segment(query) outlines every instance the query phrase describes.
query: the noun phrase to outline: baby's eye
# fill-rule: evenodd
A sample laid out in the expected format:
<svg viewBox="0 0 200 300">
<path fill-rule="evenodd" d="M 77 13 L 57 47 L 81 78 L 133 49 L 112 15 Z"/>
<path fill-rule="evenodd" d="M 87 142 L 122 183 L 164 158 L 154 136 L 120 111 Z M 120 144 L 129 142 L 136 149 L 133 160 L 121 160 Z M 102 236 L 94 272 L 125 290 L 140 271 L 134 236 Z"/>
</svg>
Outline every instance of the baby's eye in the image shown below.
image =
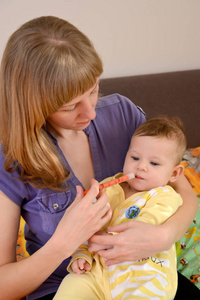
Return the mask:
<svg viewBox="0 0 200 300">
<path fill-rule="evenodd" d="M 155 162 L 151 162 L 150 161 L 151 165 L 155 166 L 158 166 L 159 164 Z"/>
<path fill-rule="evenodd" d="M 132 156 L 132 159 L 136 161 L 140 160 L 139 159 L 138 157 Z"/>
</svg>

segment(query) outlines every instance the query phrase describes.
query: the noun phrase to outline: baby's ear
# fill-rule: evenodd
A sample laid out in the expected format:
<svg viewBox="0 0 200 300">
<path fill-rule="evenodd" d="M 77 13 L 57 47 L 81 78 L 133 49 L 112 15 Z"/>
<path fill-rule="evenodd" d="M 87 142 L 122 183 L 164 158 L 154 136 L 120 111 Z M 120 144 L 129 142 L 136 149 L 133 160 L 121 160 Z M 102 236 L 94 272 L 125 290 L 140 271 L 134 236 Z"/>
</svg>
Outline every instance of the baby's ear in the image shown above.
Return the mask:
<svg viewBox="0 0 200 300">
<path fill-rule="evenodd" d="M 169 180 L 169 182 L 175 182 L 178 178 L 184 171 L 184 167 L 182 165 L 179 165 L 175 166 L 174 170 Z"/>
</svg>

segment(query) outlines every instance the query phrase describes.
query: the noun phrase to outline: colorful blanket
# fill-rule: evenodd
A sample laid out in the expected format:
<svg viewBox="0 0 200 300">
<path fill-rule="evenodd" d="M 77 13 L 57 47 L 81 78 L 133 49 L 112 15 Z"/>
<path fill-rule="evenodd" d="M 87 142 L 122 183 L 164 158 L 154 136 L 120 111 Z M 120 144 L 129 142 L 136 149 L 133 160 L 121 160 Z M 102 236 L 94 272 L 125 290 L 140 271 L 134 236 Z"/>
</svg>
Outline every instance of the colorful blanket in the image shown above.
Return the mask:
<svg viewBox="0 0 200 300">
<path fill-rule="evenodd" d="M 17 243 L 16 248 L 16 257 L 17 261 L 18 261 L 29 256 L 28 251 L 27 253 L 26 248 L 25 244 L 26 244 L 24 236 L 24 228 L 25 222 L 23 218 L 21 217 L 19 230 L 18 235 Z"/>
<path fill-rule="evenodd" d="M 185 169 L 184 173 L 187 178 L 191 184 L 197 196 L 199 204 L 199 208 L 197 214 L 190 227 L 184 235 L 180 240 L 180 241 L 176 243 L 177 255 L 177 266 L 178 270 L 199 288 L 200 288 L 200 147 L 196 148 L 188 149 L 185 154 L 183 158 L 182 164 L 184 165 Z"/>
</svg>

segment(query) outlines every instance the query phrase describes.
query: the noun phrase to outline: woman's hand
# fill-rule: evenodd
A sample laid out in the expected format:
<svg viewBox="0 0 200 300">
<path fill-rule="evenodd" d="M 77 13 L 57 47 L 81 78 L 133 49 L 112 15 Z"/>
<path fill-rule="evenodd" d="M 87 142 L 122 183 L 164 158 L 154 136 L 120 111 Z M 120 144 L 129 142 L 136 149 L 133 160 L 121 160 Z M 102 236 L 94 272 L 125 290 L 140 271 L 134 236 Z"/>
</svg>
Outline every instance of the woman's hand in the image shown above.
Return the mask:
<svg viewBox="0 0 200 300">
<path fill-rule="evenodd" d="M 99 252 L 101 250 L 107 250 L 112 248 L 114 247 L 110 245 L 100 244 L 92 242 L 90 241 L 93 240 L 92 237 L 88 240 L 88 251 L 91 253 Z M 112 235 L 112 233 L 109 233 L 103 230 L 101 230 L 97 232 L 96 231 L 95 236 L 98 235 L 103 236 L 108 235 Z"/>
<path fill-rule="evenodd" d="M 77 187 L 77 196 L 73 204 L 67 209 L 56 230 L 52 237 L 48 240 L 46 244 L 29 257 L 18 262 L 15 262 L 16 244 L 20 215 L 20 207 L 8 198 L 4 193 L 0 191 L 1 208 L 0 213 L 0 220 L 1 228 L 5 229 L 1 234 L 2 245 L 0 251 L 0 299 L 19 299 L 30 293 L 42 284 L 62 262 L 66 258 L 70 256 L 78 247 L 82 243 L 92 236 L 95 232 L 100 230 L 103 225 L 108 222 L 111 217 L 111 211 L 108 196 L 104 193 L 99 193 L 99 185 L 97 181 L 93 181 L 90 190 L 84 198 L 82 187 Z M 95 198 L 99 198 L 96 203 L 92 203 Z M 9 290 L 7 286 L 8 281 L 10 285 Z M 22 287 L 21 282 L 24 283 Z"/>
<path fill-rule="evenodd" d="M 168 236 L 164 225 L 154 225 L 143 222 L 137 221 L 130 221 L 112 227 L 108 227 L 108 231 L 119 233 L 114 235 L 94 235 L 90 240 L 90 251 L 97 252 L 98 254 L 106 259 L 106 265 L 110 265 L 118 263 L 125 261 L 134 261 L 154 255 L 162 251 L 167 250 L 171 247 L 172 243 L 170 236 Z M 104 250 L 98 250 L 103 248 L 104 246 Z"/>
<path fill-rule="evenodd" d="M 197 211 L 198 207 L 197 197 L 195 195 L 190 185 L 183 175 L 176 181 L 175 190 L 180 193 L 183 199 L 183 204 L 163 225 L 154 225 L 136 220 L 110 227 L 107 228 L 108 231 L 118 233 L 114 235 L 102 235 L 96 234 L 90 238 L 89 251 L 92 252 L 96 252 L 106 259 L 106 264 L 109 265 L 126 261 L 133 261 L 152 256 L 166 250 L 170 249 L 173 243 L 180 239 L 181 237 L 190 225 Z"/>
<path fill-rule="evenodd" d="M 92 180 L 90 189 L 88 193 L 84 196 L 82 188 L 79 185 L 77 188 L 77 194 L 76 198 L 70 207 L 66 211 L 63 217 L 58 225 L 56 230 L 52 238 L 57 240 L 59 244 L 60 250 L 57 251 L 62 251 L 63 259 L 69 257 L 78 247 L 81 244 L 90 238 L 94 233 L 98 231 L 110 220 L 112 213 L 110 206 L 108 196 L 103 192 L 99 192 L 99 185 L 96 180 Z M 93 202 L 96 197 L 98 199 L 95 203 Z"/>
</svg>

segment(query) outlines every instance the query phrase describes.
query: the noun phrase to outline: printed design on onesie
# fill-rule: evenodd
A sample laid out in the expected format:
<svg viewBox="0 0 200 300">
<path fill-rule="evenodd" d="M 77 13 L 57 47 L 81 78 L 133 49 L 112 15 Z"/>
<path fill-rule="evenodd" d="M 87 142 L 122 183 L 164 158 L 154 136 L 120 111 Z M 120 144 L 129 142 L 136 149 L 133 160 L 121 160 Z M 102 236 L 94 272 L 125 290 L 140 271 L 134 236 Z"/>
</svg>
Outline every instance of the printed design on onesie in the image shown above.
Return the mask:
<svg viewBox="0 0 200 300">
<path fill-rule="evenodd" d="M 133 219 L 137 217 L 140 212 L 140 208 L 136 205 L 132 205 L 134 206 L 131 206 L 126 210 L 125 215 L 127 219 Z"/>
</svg>

